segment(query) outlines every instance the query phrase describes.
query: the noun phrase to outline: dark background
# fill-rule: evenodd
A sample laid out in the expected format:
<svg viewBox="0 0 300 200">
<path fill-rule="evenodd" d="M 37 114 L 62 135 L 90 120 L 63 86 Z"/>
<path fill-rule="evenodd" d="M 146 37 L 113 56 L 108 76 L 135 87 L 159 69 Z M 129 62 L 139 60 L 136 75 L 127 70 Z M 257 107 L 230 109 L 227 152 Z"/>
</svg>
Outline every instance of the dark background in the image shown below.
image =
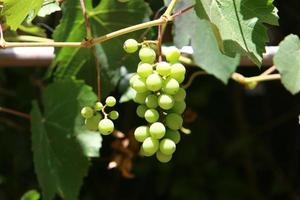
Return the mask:
<svg viewBox="0 0 300 200">
<path fill-rule="evenodd" d="M 158 199 L 187 200 L 258 200 L 262 199 L 271 200 L 300 200 L 300 129 L 298 118 L 300 111 L 300 95 L 293 96 L 277 81 L 260 84 L 255 90 L 249 91 L 231 80 L 227 87 L 212 77 L 201 77 L 196 80 L 188 90 L 187 103 L 191 114 L 197 117 L 194 122 L 184 124 L 193 131 L 191 135 L 183 135 L 173 160 L 167 164 L 160 164 L 153 158 L 137 158 L 134 162 L 132 171 L 136 177 L 132 179 L 124 178 L 118 170 L 107 170 L 107 161 L 112 152 L 111 144 L 112 138 L 105 138 L 101 153 L 103 157 L 94 160 L 89 175 L 85 180 L 80 199 L 85 200 L 99 199 L 108 200 L 135 200 L 139 199 L 148 200 Z M 22 194 L 30 189 L 40 189 L 33 169 L 32 156 L 30 148 L 30 129 L 28 121 L 0 112 L 0 200 L 12 200 L 19 199 Z M 41 79 L 46 70 L 37 68 L 0 68 L 0 105 L 28 112 L 30 111 L 31 101 L 40 95 Z M 276 45 L 289 33 L 300 34 L 299 0 L 284 0 L 275 2 L 280 12 L 280 27 L 270 27 L 270 45 Z M 126 110 L 126 116 L 121 116 L 119 126 L 135 126 L 134 104 L 128 103 L 120 106 L 120 113 Z M 262 71 L 255 67 L 242 67 L 238 70 L 245 75 L 257 75 Z M 160 1 L 150 1 L 153 10 L 157 10 L 162 6 Z M 50 24 L 57 24 L 57 16 L 48 19 Z"/>
</svg>

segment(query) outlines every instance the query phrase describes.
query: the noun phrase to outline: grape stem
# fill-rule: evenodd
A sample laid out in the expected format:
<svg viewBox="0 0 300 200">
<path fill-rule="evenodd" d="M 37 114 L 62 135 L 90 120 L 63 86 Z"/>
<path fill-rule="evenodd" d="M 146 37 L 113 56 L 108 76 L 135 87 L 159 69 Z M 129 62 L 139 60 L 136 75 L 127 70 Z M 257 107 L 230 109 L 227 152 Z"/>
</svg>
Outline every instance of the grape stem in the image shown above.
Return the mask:
<svg viewBox="0 0 300 200">
<path fill-rule="evenodd" d="M 0 112 L 7 113 L 13 115 L 29 120 L 31 120 L 31 116 L 28 114 L 22 112 L 7 108 L 3 107 L 0 107 Z"/>
</svg>

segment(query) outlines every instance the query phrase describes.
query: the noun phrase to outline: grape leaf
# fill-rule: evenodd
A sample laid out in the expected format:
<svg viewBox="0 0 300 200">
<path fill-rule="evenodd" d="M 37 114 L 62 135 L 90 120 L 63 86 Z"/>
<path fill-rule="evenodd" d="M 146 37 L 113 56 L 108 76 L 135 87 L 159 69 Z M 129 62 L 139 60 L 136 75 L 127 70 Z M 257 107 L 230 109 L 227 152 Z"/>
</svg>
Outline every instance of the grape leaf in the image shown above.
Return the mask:
<svg viewBox="0 0 300 200">
<path fill-rule="evenodd" d="M 263 23 L 274 25 L 278 24 L 277 10 L 273 5 L 273 0 L 196 0 L 196 5 L 195 9 L 198 16 L 202 19 L 207 19 L 217 27 L 221 37 L 224 42 L 224 51 L 230 55 L 233 53 L 242 53 L 248 56 L 256 65 L 260 66 L 262 61 L 262 55 L 265 51 L 265 44 L 268 40 L 266 28 Z"/>
<path fill-rule="evenodd" d="M 73 200 L 77 198 L 82 182 L 88 171 L 89 165 L 89 156 L 97 156 L 95 153 L 95 145 L 88 142 L 91 140 L 85 140 L 79 139 L 81 134 L 85 134 L 97 141 L 101 141 L 100 135 L 93 132 L 81 132 L 83 121 L 80 115 L 80 109 L 85 105 L 92 105 L 96 100 L 96 95 L 92 92 L 91 88 L 83 84 L 83 82 L 65 81 L 59 81 L 48 86 L 43 93 L 42 99 L 44 112 L 42 114 L 40 109 L 36 102 L 33 103 L 33 107 L 31 112 L 32 148 L 33 153 L 35 170 L 43 193 L 43 199 L 48 200 L 52 200 L 56 193 L 67 200 Z M 99 151 L 100 145 L 97 145 L 97 151 Z"/>
<path fill-rule="evenodd" d="M 58 2 L 55 0 L 51 2 L 48 2 L 44 3 L 40 10 L 39 9 L 38 16 L 40 17 L 44 17 L 53 13 L 61 10 L 61 9 Z"/>
<path fill-rule="evenodd" d="M 4 6 L 3 15 L 6 17 L 7 23 L 11 28 L 12 30 L 16 30 L 24 20 L 29 14 L 33 13 L 33 16 L 35 16 L 41 7 L 44 1 L 45 0 L 5 0 L 4 2 Z"/>
<path fill-rule="evenodd" d="M 116 0 L 102 0 L 96 7 L 92 8 L 92 0 L 87 0 L 85 2 L 92 29 L 93 35 L 95 37 L 101 36 L 116 30 L 143 22 L 149 14 L 149 9 L 146 3 L 142 0 L 132 0 L 126 3 L 122 3 Z M 133 61 L 131 56 L 124 56 L 126 55 L 122 48 L 124 42 L 128 37 L 137 38 L 137 33 L 133 33 L 125 36 L 116 38 L 96 45 L 96 55 L 101 64 L 101 77 L 102 95 L 106 94 L 115 87 L 120 77 L 119 68 L 124 65 L 130 69 L 136 61 Z M 95 59 L 91 49 L 79 48 L 63 48 L 56 51 L 56 58 L 54 64 L 58 66 L 55 70 L 54 75 L 60 79 L 68 78 L 76 75 L 80 72 L 84 72 L 85 74 L 89 74 L 89 79 L 95 78 Z M 79 41 L 83 40 L 86 34 L 85 31 L 84 21 L 80 7 L 79 1 L 75 2 L 71 1 L 66 1 L 63 7 L 63 12 L 64 14 L 60 24 L 56 29 L 54 35 L 54 39 L 57 41 Z"/>
<path fill-rule="evenodd" d="M 280 73 L 282 77 L 282 82 L 285 87 L 293 94 L 299 93 L 300 89 L 300 41 L 298 36 L 294 35 L 289 35 L 280 43 L 278 51 L 274 57 L 274 63 L 276 67 Z"/>
</svg>

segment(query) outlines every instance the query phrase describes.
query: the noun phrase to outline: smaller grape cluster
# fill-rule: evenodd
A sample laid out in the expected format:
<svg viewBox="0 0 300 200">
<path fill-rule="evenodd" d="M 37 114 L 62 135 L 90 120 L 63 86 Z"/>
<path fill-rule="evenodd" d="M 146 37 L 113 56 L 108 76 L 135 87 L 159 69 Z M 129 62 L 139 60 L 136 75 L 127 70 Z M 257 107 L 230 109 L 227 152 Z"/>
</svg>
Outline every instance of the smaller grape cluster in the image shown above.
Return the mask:
<svg viewBox="0 0 300 200">
<path fill-rule="evenodd" d="M 116 104 L 116 100 L 114 97 L 110 96 L 108 97 L 107 97 L 105 101 L 105 105 L 104 105 L 100 102 L 96 102 L 94 106 L 95 107 L 88 107 L 90 106 L 83 107 L 81 111 L 81 115 L 85 118 L 85 126 L 88 130 L 93 131 L 97 131 L 97 130 L 103 135 L 107 135 L 111 134 L 114 130 L 114 124 L 112 120 L 116 120 L 119 116 L 119 114 L 117 111 L 113 110 L 108 113 L 104 110 L 108 107 L 113 108 Z"/>
<path fill-rule="evenodd" d="M 161 162 L 165 163 L 170 161 L 178 143 L 179 143 L 181 137 L 178 130 L 182 127 L 183 121 L 182 114 L 186 107 L 185 99 L 186 95 L 186 91 L 179 85 L 184 81 L 186 70 L 184 66 L 179 62 L 180 52 L 177 48 L 173 47 L 166 52 L 166 61 L 156 62 L 157 58 L 155 50 L 148 46 L 139 44 L 138 42 L 133 39 L 127 39 L 124 44 L 124 50 L 128 53 L 134 53 L 142 46 L 139 52 L 139 57 L 141 61 L 138 65 L 137 69 L 137 73 L 132 76 L 130 80 L 130 85 L 135 91 L 134 102 L 140 104 L 137 108 L 136 112 L 138 116 L 145 119 L 150 124 L 137 127 L 134 133 L 136 140 L 142 143 L 141 148 L 141 154 L 145 156 L 151 156 L 155 154 L 157 159 Z"/>
</svg>

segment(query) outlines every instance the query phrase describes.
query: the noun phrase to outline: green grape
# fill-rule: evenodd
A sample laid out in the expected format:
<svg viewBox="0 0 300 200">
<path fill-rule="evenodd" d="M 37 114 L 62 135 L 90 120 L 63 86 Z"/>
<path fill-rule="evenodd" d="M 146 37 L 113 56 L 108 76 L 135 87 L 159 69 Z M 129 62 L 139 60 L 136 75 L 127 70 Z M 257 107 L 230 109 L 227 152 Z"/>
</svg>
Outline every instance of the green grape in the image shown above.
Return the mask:
<svg viewBox="0 0 300 200">
<path fill-rule="evenodd" d="M 139 155 L 149 157 L 153 155 L 154 153 L 151 154 L 144 152 L 142 145 L 139 152 Z"/>
<path fill-rule="evenodd" d="M 148 89 L 148 90 L 153 91 L 157 91 L 161 89 L 162 87 L 163 81 L 160 75 L 156 74 L 151 74 L 146 80 L 146 85 Z"/>
<path fill-rule="evenodd" d="M 96 111 L 101 111 L 103 108 L 103 104 L 100 102 L 96 102 L 94 108 Z"/>
<path fill-rule="evenodd" d="M 167 78 L 164 82 L 163 87 L 162 89 L 164 93 L 171 95 L 172 95 L 176 94 L 179 90 L 180 87 L 178 81 L 172 78 Z"/>
<path fill-rule="evenodd" d="M 142 63 L 138 65 L 137 71 L 138 75 L 143 78 L 146 78 L 153 73 L 153 68 L 151 64 L 146 63 Z"/>
<path fill-rule="evenodd" d="M 173 63 L 178 62 L 180 55 L 181 55 L 180 50 L 175 47 L 171 47 L 167 50 L 166 55 L 166 60 L 171 63 Z"/>
<path fill-rule="evenodd" d="M 149 94 L 148 90 L 147 92 L 139 93 L 135 93 L 133 99 L 133 100 L 135 103 L 144 104 L 146 99 Z"/>
<path fill-rule="evenodd" d="M 148 90 L 144 79 L 140 78 L 138 78 L 134 80 L 132 84 L 132 87 L 136 92 L 141 93 L 146 92 Z"/>
<path fill-rule="evenodd" d="M 183 101 L 179 101 L 175 102 L 175 103 L 172 109 L 170 110 L 173 112 L 178 113 L 176 114 L 181 114 L 185 111 L 186 107 L 186 103 Z"/>
<path fill-rule="evenodd" d="M 151 137 L 153 137 L 155 139 L 160 139 L 164 137 L 166 130 L 165 126 L 160 122 L 156 122 L 151 125 L 149 130 L 150 132 Z"/>
<path fill-rule="evenodd" d="M 145 100 L 146 106 L 149 108 L 157 108 L 158 104 L 158 99 L 156 95 L 152 94 L 150 96 L 149 94 Z"/>
<path fill-rule="evenodd" d="M 98 129 L 98 125 L 100 121 L 102 118 L 103 117 L 99 114 L 97 114 L 91 117 L 92 118 L 85 119 L 85 126 L 88 130 L 93 131 L 97 131 Z"/>
<path fill-rule="evenodd" d="M 116 111 L 114 110 L 110 112 L 108 116 L 110 117 L 108 118 L 112 118 L 110 119 L 115 120 L 119 118 L 119 113 Z"/>
<path fill-rule="evenodd" d="M 140 49 L 139 54 L 140 59 L 143 63 L 147 63 L 152 64 L 155 62 L 156 58 L 156 54 L 154 50 L 148 47 L 144 47 Z"/>
<path fill-rule="evenodd" d="M 147 106 L 143 105 L 139 105 L 136 110 L 136 114 L 141 118 L 144 118 L 145 114 L 145 113 L 147 110 L 148 109 Z"/>
<path fill-rule="evenodd" d="M 159 151 L 158 152 L 157 150 L 156 155 L 157 160 L 161 162 L 161 163 L 165 163 L 169 162 L 172 158 L 172 155 L 166 155 Z"/>
<path fill-rule="evenodd" d="M 136 40 L 132 39 L 128 39 L 124 42 L 123 49 L 128 53 L 133 53 L 137 51 L 138 49 L 139 44 L 138 43 Z"/>
<path fill-rule="evenodd" d="M 170 77 L 175 79 L 180 83 L 182 83 L 184 81 L 185 77 L 186 70 L 184 66 L 180 63 L 176 63 L 172 65 L 171 70 Z"/>
<path fill-rule="evenodd" d="M 162 109 L 167 110 L 171 109 L 174 105 L 174 98 L 171 96 L 167 94 L 161 94 L 158 99 L 158 104 Z"/>
<path fill-rule="evenodd" d="M 176 146 L 175 142 L 170 139 L 166 138 L 164 140 L 163 138 L 160 142 L 160 146 L 159 148 L 162 153 L 166 155 L 171 155 L 175 152 L 176 148 Z"/>
<path fill-rule="evenodd" d="M 178 92 L 173 96 L 176 102 L 177 101 L 184 101 L 186 97 L 186 93 L 185 89 L 181 88 L 179 88 Z"/>
<path fill-rule="evenodd" d="M 147 122 L 152 123 L 156 122 L 159 118 L 159 114 L 157 110 L 153 109 L 148 109 L 145 113 L 145 115 L 144 116 Z"/>
<path fill-rule="evenodd" d="M 107 106 L 112 107 L 116 105 L 116 99 L 112 96 L 110 96 L 106 98 L 106 102 L 105 100 Z"/>
<path fill-rule="evenodd" d="M 99 122 L 98 126 L 99 132 L 103 135 L 108 135 L 112 133 L 114 129 L 114 123 L 109 119 L 103 119 Z"/>
<path fill-rule="evenodd" d="M 138 78 L 142 78 L 137 74 L 133 74 L 135 75 L 132 75 L 129 81 L 130 86 L 132 87 L 135 80 L 140 79 Z"/>
<path fill-rule="evenodd" d="M 83 107 L 81 111 L 82 118 L 83 117 L 87 119 L 92 117 L 94 113 L 94 111 L 91 107 L 85 106 L 87 107 Z"/>
<path fill-rule="evenodd" d="M 144 142 L 144 140 L 150 136 L 149 129 L 149 127 L 147 126 L 139 126 L 141 127 L 137 127 L 134 132 L 135 139 L 139 142 Z"/>
<path fill-rule="evenodd" d="M 179 131 L 171 130 L 172 129 L 168 129 L 167 128 L 166 133 L 164 137 L 170 139 L 176 143 L 174 144 L 178 144 L 179 143 L 181 139 L 181 135 L 180 135 Z"/>
<path fill-rule="evenodd" d="M 183 123 L 183 120 L 181 116 L 175 113 L 171 113 L 167 115 L 166 118 L 166 126 L 171 129 L 173 130 L 177 130 L 181 128 Z"/>
<path fill-rule="evenodd" d="M 171 65 L 169 63 L 165 62 L 161 62 L 157 63 L 156 67 L 156 71 L 162 76 L 168 76 L 171 72 Z"/>
<path fill-rule="evenodd" d="M 158 140 L 151 137 L 147 137 L 149 138 L 146 138 L 142 144 L 142 148 L 144 153 L 148 156 L 153 155 L 159 148 L 159 142 Z"/>
</svg>

